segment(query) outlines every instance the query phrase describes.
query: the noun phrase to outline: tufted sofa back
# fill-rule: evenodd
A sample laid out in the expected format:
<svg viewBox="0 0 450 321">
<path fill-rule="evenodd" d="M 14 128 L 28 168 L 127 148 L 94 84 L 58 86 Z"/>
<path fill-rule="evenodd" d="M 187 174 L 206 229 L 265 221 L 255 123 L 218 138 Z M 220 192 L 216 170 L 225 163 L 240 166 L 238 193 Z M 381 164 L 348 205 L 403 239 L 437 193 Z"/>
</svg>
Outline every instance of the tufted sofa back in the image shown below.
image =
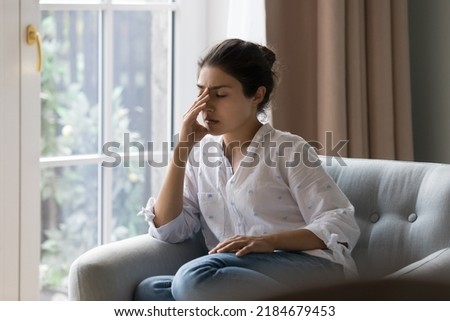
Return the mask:
<svg viewBox="0 0 450 321">
<path fill-rule="evenodd" d="M 353 256 L 356 262 L 361 278 L 378 278 L 394 272 L 415 261 L 419 260 L 436 251 L 449 246 L 450 236 L 450 165 L 426 163 L 380 160 L 353 159 L 349 158 L 335 159 L 323 157 L 322 164 L 349 199 L 355 208 L 355 215 L 361 230 L 361 235 L 357 245 L 353 251 Z"/>
</svg>

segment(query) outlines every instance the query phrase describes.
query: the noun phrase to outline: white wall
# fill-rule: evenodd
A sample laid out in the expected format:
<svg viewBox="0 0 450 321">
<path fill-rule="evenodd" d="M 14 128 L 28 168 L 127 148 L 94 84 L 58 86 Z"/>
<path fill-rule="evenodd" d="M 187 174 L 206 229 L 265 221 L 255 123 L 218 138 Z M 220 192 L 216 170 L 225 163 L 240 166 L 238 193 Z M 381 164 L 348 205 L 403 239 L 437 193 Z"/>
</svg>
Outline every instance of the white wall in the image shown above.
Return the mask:
<svg viewBox="0 0 450 321">
<path fill-rule="evenodd" d="M 409 22 L 410 38 L 412 99 L 413 111 L 415 160 L 424 161 L 450 163 L 450 39 L 449 35 L 450 27 L 450 0 L 435 0 L 431 1 L 417 0 L 409 0 Z"/>
<path fill-rule="evenodd" d="M 230 0 L 214 0 L 212 1 L 207 1 L 207 45 L 210 46 L 223 40 L 227 38 L 227 27 L 229 6 Z"/>
</svg>

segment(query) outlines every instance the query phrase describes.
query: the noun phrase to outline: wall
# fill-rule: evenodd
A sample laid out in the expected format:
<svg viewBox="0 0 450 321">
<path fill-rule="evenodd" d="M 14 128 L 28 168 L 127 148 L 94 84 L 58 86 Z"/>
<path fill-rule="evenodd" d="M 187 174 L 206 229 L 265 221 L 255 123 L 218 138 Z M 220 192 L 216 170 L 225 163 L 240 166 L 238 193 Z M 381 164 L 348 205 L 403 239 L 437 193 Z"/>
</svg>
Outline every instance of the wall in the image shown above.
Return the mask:
<svg viewBox="0 0 450 321">
<path fill-rule="evenodd" d="M 450 163 L 450 39 L 449 35 L 450 27 L 450 0 L 434 0 L 430 1 L 418 0 L 409 0 L 409 22 L 410 40 L 412 97 L 415 157 L 416 161 L 424 161 Z"/>
<path fill-rule="evenodd" d="M 207 46 L 213 45 L 227 38 L 227 28 L 229 8 L 229 4 L 230 0 L 215 0 L 213 1 L 207 1 L 207 26 L 208 30 L 207 35 Z"/>
</svg>

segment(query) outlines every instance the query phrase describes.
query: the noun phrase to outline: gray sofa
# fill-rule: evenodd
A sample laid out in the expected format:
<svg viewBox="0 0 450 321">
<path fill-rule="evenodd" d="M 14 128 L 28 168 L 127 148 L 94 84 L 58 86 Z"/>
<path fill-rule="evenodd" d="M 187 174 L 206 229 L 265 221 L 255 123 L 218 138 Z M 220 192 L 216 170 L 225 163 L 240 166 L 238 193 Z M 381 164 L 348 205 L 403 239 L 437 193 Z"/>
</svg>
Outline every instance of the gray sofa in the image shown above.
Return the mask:
<svg viewBox="0 0 450 321">
<path fill-rule="evenodd" d="M 322 158 L 323 165 L 355 206 L 356 217 L 361 230 L 361 237 L 353 253 L 360 275 L 360 281 L 334 286 L 326 291 L 319 289 L 293 294 L 290 299 L 312 298 L 317 299 L 355 299 L 355 294 L 358 298 L 393 299 L 450 299 L 450 165 L 412 162 L 344 158 L 340 159 Z M 85 253 L 72 264 L 69 277 L 69 299 L 74 300 L 132 300 L 134 289 L 139 282 L 148 276 L 174 273 L 183 263 L 206 253 L 204 246 L 197 238 L 180 244 L 169 244 L 153 239 L 146 234 L 95 248 Z"/>
</svg>

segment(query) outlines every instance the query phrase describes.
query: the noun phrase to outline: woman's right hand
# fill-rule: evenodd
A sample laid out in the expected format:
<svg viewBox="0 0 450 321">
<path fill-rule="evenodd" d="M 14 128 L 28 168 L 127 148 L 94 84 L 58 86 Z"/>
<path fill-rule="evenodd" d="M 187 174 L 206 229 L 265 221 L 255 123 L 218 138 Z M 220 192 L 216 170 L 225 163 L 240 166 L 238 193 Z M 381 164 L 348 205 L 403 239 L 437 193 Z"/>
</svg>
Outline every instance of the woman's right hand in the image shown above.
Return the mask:
<svg viewBox="0 0 450 321">
<path fill-rule="evenodd" d="M 209 91 L 207 87 L 200 95 L 197 99 L 185 114 L 183 120 L 179 138 L 179 143 L 181 143 L 183 147 L 191 148 L 205 136 L 208 132 L 207 128 L 200 124 L 197 119 L 198 115 L 206 108 L 206 104 L 209 99 Z"/>
</svg>

